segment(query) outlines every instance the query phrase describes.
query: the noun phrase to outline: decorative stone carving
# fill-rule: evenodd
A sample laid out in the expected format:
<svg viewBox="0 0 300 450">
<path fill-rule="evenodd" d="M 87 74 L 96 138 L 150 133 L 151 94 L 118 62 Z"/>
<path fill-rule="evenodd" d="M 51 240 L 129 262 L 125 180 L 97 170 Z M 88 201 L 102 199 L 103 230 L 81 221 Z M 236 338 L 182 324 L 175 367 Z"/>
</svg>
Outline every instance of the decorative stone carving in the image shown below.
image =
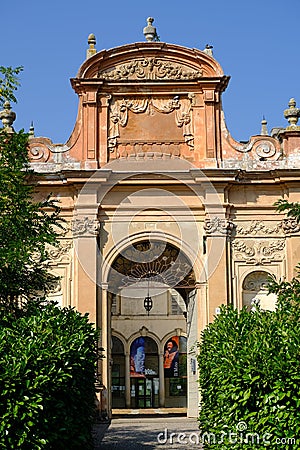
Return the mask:
<svg viewBox="0 0 300 450">
<path fill-rule="evenodd" d="M 59 247 L 52 247 L 54 246 L 49 247 L 48 252 L 49 258 L 52 264 L 54 264 L 65 263 L 70 262 L 70 250 L 73 246 L 73 242 L 70 240 L 63 240 L 65 241 L 60 241 L 60 243 Z"/>
<path fill-rule="evenodd" d="M 208 218 L 210 219 L 205 219 L 204 228 L 205 231 L 207 236 L 217 235 L 226 236 L 230 236 L 235 226 L 233 222 L 226 219 L 215 216 L 216 217 Z"/>
<path fill-rule="evenodd" d="M 282 230 L 282 223 L 280 222 L 276 223 L 273 227 L 267 227 L 263 221 L 254 220 L 256 221 L 251 221 L 250 225 L 246 227 L 244 227 L 237 225 L 236 230 L 236 234 L 239 235 L 247 236 L 252 235 L 266 235 L 277 234 L 281 232 Z"/>
<path fill-rule="evenodd" d="M 285 247 L 285 239 L 277 239 L 275 240 L 267 240 L 269 241 L 261 240 L 237 240 L 233 241 L 232 245 L 235 255 L 235 260 L 244 260 L 248 264 L 264 264 L 269 263 L 273 260 L 283 260 L 283 255 L 282 251 Z"/>
<path fill-rule="evenodd" d="M 98 234 L 99 228 L 99 224 L 98 220 L 92 219 L 88 217 L 83 217 L 81 218 L 77 218 L 72 221 L 72 227 L 73 237 L 93 236 L 97 236 Z"/>
<path fill-rule="evenodd" d="M 202 75 L 202 70 L 193 70 L 189 67 L 181 64 L 177 64 L 171 61 L 162 60 L 154 57 L 150 58 L 137 59 L 127 63 L 118 65 L 110 69 L 98 73 L 98 78 L 110 81 L 127 80 L 158 80 L 162 79 L 171 80 L 184 80 L 199 79 Z"/>
<path fill-rule="evenodd" d="M 300 231 L 300 223 L 294 218 L 285 218 L 287 219 L 283 219 L 281 223 L 284 233 L 288 234 L 299 233 Z"/>
<path fill-rule="evenodd" d="M 267 272 L 261 271 L 255 271 L 246 276 L 244 280 L 243 285 L 243 290 L 257 292 L 261 290 L 265 290 L 267 287 L 268 281 L 267 279 L 269 275 Z"/>
<path fill-rule="evenodd" d="M 112 153 L 117 145 L 117 140 L 120 136 L 119 126 L 126 127 L 128 120 L 128 111 L 138 114 L 148 112 L 150 115 L 152 110 L 165 114 L 175 111 L 175 120 L 177 127 L 182 128 L 184 140 L 192 150 L 194 146 L 193 126 L 192 125 L 191 110 L 193 99 L 193 95 L 188 95 L 188 98 L 184 98 L 180 99 L 178 95 L 170 99 L 153 98 L 129 99 L 118 99 L 112 98 L 110 103 L 109 112 L 110 124 L 108 140 L 108 148 Z"/>
<path fill-rule="evenodd" d="M 275 146 L 272 141 L 266 140 L 260 140 L 262 141 L 257 141 L 253 146 L 253 150 L 259 158 L 259 159 L 264 160 L 267 158 L 271 158 L 272 157 L 276 154 L 276 150 Z"/>
<path fill-rule="evenodd" d="M 29 152 L 30 159 L 32 162 L 36 162 L 40 161 L 47 162 L 49 158 L 50 154 L 50 150 L 44 145 L 36 145 L 38 146 L 34 146 L 30 147 Z"/>
</svg>

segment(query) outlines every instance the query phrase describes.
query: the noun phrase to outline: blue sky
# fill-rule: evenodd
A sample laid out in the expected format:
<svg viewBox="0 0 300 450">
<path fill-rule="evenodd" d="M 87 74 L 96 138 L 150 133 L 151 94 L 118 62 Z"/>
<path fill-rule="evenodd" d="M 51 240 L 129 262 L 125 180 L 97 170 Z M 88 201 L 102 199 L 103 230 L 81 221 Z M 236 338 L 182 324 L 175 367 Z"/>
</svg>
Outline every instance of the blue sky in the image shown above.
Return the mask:
<svg viewBox="0 0 300 450">
<path fill-rule="evenodd" d="M 133 42 L 145 41 L 142 30 L 149 15 L 155 18 L 155 25 L 162 41 L 203 49 L 207 43 L 214 45 L 214 56 L 222 66 L 226 75 L 232 76 L 229 85 L 223 96 L 223 107 L 228 127 L 233 137 L 238 140 L 247 140 L 252 135 L 259 134 L 262 115 L 266 117 L 269 128 L 288 125 L 282 114 L 290 98 L 295 97 L 300 108 L 299 65 L 299 34 L 300 0 L 290 0 L 286 2 L 276 0 L 253 0 L 246 2 L 235 0 L 184 0 L 149 0 L 106 1 L 53 0 L 44 2 L 40 0 L 16 0 L 12 2 L 5 1 L 1 6 L 0 49 L 0 66 L 25 66 L 21 78 L 22 85 L 17 94 L 19 101 L 13 108 L 17 114 L 15 128 L 28 130 L 31 120 L 34 120 L 36 135 L 49 137 L 55 142 L 65 142 L 71 133 L 77 116 L 77 97 L 71 87 L 69 79 L 75 76 L 85 58 L 88 33 L 95 33 L 97 40 L 97 51 Z"/>
</svg>

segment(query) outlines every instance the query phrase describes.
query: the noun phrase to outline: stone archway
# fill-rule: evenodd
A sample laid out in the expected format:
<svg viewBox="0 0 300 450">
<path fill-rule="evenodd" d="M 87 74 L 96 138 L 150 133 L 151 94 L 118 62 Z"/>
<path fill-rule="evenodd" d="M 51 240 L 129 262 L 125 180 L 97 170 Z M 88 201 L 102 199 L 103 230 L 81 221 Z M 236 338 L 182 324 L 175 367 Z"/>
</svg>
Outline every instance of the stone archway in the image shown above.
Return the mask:
<svg viewBox="0 0 300 450">
<path fill-rule="evenodd" d="M 172 243 L 144 238 L 126 247 L 115 256 L 111 263 L 107 278 L 106 290 L 107 310 L 107 334 L 110 330 L 120 335 L 127 341 L 125 353 L 125 389 L 126 408 L 137 408 L 162 407 L 166 406 L 176 408 L 181 407 L 182 411 L 186 411 L 186 403 L 192 403 L 192 407 L 197 411 L 198 403 L 198 395 L 197 374 L 188 370 L 191 365 L 187 359 L 186 350 L 181 351 L 180 358 L 181 364 L 185 363 L 185 369 L 173 374 L 166 387 L 165 376 L 164 358 L 166 339 L 166 335 L 173 336 L 180 342 L 187 335 L 187 346 L 191 349 L 199 335 L 198 325 L 199 305 L 199 297 L 194 269 L 188 257 Z M 131 342 L 133 336 L 146 342 L 153 335 L 157 336 L 158 350 L 158 366 L 145 367 L 147 373 L 142 374 L 148 384 L 138 383 L 130 372 Z M 146 391 L 150 389 L 156 400 L 142 399 L 137 392 L 137 388 Z M 150 312 L 145 309 L 143 300 L 147 296 L 151 296 L 153 303 Z M 180 387 L 180 395 L 176 396 L 174 390 Z M 176 379 L 180 374 L 180 382 L 176 383 Z M 166 389 L 168 393 L 168 400 L 166 405 Z M 189 401 L 189 391 L 192 394 Z M 108 380 L 113 378 L 109 375 Z"/>
</svg>

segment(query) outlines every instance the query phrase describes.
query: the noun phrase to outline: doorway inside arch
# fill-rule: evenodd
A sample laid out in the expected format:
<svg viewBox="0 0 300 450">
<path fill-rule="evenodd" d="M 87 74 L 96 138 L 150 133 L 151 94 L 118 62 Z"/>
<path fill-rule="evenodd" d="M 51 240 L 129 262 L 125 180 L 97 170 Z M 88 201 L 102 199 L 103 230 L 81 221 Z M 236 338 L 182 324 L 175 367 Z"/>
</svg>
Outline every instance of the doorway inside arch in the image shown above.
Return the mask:
<svg viewBox="0 0 300 450">
<path fill-rule="evenodd" d="M 123 403 L 116 399 L 121 393 L 113 386 L 113 407 L 137 409 L 165 408 L 182 408 L 182 412 L 186 411 L 188 400 L 188 385 L 197 384 L 196 374 L 188 372 L 188 358 L 189 336 L 191 348 L 197 338 L 196 324 L 197 316 L 195 296 L 195 282 L 194 273 L 188 258 L 174 246 L 167 243 L 143 241 L 132 246 L 117 257 L 112 266 L 110 281 L 113 285 L 109 297 L 111 327 L 114 332 L 121 336 L 126 348 L 121 351 L 125 359 L 125 397 Z M 120 355 L 112 351 L 113 369 L 116 361 L 120 361 Z M 145 297 L 151 297 L 151 309 L 145 308 Z M 117 381 L 117 371 L 115 370 L 112 379 Z M 195 386 L 195 400 L 197 395 L 197 386 Z M 189 375 L 195 379 L 188 381 Z"/>
<path fill-rule="evenodd" d="M 156 342 L 148 336 L 142 336 L 135 339 L 130 346 L 130 386 L 131 408 L 155 408 L 159 407 L 159 363 L 158 348 Z"/>
</svg>

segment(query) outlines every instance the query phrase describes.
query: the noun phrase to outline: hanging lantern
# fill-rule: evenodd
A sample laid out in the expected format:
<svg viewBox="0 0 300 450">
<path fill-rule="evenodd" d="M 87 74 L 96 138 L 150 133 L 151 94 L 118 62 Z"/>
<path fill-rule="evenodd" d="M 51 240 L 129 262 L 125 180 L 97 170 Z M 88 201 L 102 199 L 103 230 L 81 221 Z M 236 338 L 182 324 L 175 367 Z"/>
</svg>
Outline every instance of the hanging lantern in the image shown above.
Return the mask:
<svg viewBox="0 0 300 450">
<path fill-rule="evenodd" d="M 149 313 L 153 306 L 153 301 L 150 295 L 149 289 L 150 279 L 150 273 L 148 273 L 148 291 L 147 295 L 144 300 L 144 307 L 148 314 L 149 316 Z"/>
<path fill-rule="evenodd" d="M 153 301 L 151 297 L 151 295 L 150 297 L 149 295 L 145 297 L 144 302 L 144 307 L 148 314 L 149 316 L 149 313 L 153 306 Z"/>
</svg>

